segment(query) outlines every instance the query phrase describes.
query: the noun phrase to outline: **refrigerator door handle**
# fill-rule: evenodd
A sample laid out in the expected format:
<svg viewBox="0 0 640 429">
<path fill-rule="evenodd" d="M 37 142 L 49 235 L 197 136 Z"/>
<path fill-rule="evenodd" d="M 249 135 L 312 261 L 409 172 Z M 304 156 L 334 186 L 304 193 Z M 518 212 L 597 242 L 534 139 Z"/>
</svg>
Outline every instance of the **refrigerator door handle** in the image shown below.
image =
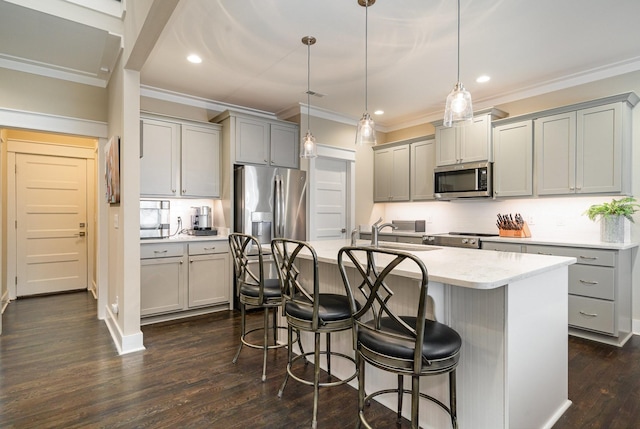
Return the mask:
<svg viewBox="0 0 640 429">
<path fill-rule="evenodd" d="M 275 231 L 275 236 L 279 238 L 283 238 L 283 218 L 282 220 L 284 210 L 283 206 L 284 204 L 282 192 L 282 179 L 280 175 L 276 175 L 275 180 Z"/>
</svg>

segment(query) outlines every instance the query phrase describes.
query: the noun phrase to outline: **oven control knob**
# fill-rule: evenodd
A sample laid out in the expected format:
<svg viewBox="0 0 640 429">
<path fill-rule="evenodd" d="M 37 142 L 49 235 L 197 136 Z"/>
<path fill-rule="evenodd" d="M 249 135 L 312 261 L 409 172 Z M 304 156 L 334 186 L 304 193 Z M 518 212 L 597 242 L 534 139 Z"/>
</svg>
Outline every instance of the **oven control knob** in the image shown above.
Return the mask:
<svg viewBox="0 0 640 429">
<path fill-rule="evenodd" d="M 476 239 L 470 239 L 469 242 L 469 244 L 475 245 L 476 243 Z"/>
<path fill-rule="evenodd" d="M 465 238 L 464 238 L 461 240 L 462 244 L 467 244 L 469 240 Z"/>
<path fill-rule="evenodd" d="M 423 242 L 434 242 L 435 240 L 436 239 L 432 236 L 423 236 Z"/>
</svg>

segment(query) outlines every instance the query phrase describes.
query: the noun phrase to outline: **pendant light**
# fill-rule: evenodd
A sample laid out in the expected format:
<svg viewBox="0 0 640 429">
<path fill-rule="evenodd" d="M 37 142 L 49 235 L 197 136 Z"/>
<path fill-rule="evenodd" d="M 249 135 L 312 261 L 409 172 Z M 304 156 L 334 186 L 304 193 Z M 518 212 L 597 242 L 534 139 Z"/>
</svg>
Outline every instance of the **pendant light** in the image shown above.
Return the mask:
<svg viewBox="0 0 640 429">
<path fill-rule="evenodd" d="M 300 157 L 309 159 L 317 157 L 317 151 L 315 139 L 311 133 L 309 124 L 310 122 L 310 93 L 311 95 L 310 86 L 310 46 L 316 43 L 316 38 L 312 36 L 306 36 L 302 38 L 302 43 L 306 45 L 308 53 L 307 76 L 307 132 L 302 141 L 302 147 Z"/>
<path fill-rule="evenodd" d="M 471 95 L 464 87 L 460 80 L 460 0 L 458 0 L 457 5 L 458 10 L 457 21 L 457 67 L 458 71 L 457 78 L 457 82 L 451 92 L 447 97 L 445 110 L 444 121 L 443 125 L 448 127 L 455 126 L 463 126 L 471 123 L 473 118 L 473 113 Z"/>
<path fill-rule="evenodd" d="M 358 5 L 365 7 L 365 111 L 358 124 L 356 136 L 356 145 L 360 146 L 367 145 L 376 145 L 375 124 L 368 112 L 368 96 L 367 92 L 368 88 L 367 76 L 368 60 L 368 7 L 372 6 L 375 2 L 375 0 L 358 0 Z"/>
</svg>

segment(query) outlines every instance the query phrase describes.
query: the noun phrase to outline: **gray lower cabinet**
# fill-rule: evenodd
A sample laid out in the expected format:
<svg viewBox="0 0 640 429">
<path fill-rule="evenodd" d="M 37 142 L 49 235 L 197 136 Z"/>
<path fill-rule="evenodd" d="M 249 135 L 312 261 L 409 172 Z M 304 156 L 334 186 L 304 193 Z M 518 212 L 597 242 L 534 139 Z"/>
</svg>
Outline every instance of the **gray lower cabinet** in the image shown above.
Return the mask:
<svg viewBox="0 0 640 429">
<path fill-rule="evenodd" d="M 221 240 L 214 241 L 199 241 L 191 243 L 161 243 L 141 244 L 141 317 L 165 315 L 164 321 L 172 318 L 171 314 L 203 309 L 230 302 L 231 290 L 228 242 Z"/>
<path fill-rule="evenodd" d="M 631 294 L 632 260 L 631 249 L 619 250 L 545 245 L 525 245 L 517 243 L 483 242 L 482 249 L 490 250 L 573 257 L 577 258 L 577 263 L 570 266 L 568 270 L 569 290 L 568 304 L 569 308 L 569 332 L 573 335 L 620 346 L 624 344 L 632 334 L 631 327 Z"/>
</svg>

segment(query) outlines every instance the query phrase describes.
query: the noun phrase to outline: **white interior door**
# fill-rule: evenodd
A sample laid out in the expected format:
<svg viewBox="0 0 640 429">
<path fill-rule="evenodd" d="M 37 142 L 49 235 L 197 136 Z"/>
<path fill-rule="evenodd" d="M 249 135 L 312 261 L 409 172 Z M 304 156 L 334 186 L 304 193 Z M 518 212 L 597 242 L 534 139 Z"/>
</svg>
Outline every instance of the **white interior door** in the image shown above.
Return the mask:
<svg viewBox="0 0 640 429">
<path fill-rule="evenodd" d="M 16 232 L 17 278 L 16 291 L 19 296 L 67 291 L 87 288 L 86 185 L 86 160 L 79 158 L 16 154 Z"/>
<path fill-rule="evenodd" d="M 314 191 L 315 199 L 315 231 L 311 231 L 315 239 L 321 240 L 346 238 L 348 233 L 347 204 L 347 171 L 348 161 L 340 159 L 318 157 L 315 162 L 315 187 Z"/>
</svg>

